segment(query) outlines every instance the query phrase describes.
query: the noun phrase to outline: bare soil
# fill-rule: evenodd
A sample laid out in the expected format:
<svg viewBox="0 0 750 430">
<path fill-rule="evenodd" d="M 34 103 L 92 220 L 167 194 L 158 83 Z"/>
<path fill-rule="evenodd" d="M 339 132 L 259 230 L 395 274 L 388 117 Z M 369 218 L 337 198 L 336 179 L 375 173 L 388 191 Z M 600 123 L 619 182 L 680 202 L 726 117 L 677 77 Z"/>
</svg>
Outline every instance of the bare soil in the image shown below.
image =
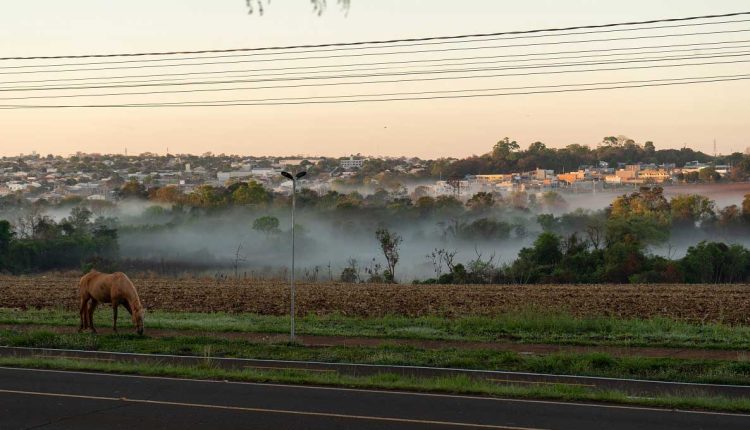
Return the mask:
<svg viewBox="0 0 750 430">
<path fill-rule="evenodd" d="M 750 324 L 750 285 L 463 285 L 389 285 L 367 284 L 298 284 L 297 293 L 298 315 L 339 313 L 343 315 L 365 317 L 391 315 L 419 316 L 432 315 L 452 317 L 470 315 L 489 315 L 532 308 L 548 312 L 561 311 L 577 316 L 611 316 L 625 318 L 642 318 L 663 317 L 694 322 L 720 322 L 728 324 Z M 255 282 L 246 280 L 216 281 L 212 279 L 183 279 L 144 277 L 132 279 L 146 308 L 180 312 L 247 312 L 271 315 L 285 315 L 289 308 L 289 288 L 287 284 Z M 22 277 L 0 276 L 0 307 L 19 308 L 55 308 L 76 309 L 78 298 L 78 277 L 54 275 Z"/>
</svg>

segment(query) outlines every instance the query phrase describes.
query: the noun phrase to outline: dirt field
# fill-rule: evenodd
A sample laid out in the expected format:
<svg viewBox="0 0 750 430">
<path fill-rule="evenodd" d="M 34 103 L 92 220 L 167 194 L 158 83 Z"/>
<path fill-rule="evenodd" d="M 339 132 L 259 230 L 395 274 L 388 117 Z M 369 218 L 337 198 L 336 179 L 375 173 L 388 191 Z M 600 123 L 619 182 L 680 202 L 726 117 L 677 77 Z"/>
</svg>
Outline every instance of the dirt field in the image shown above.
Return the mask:
<svg viewBox="0 0 750 430">
<path fill-rule="evenodd" d="M 532 308 L 550 311 L 565 311 L 579 316 L 598 315 L 645 318 L 659 316 L 701 322 L 722 322 L 732 324 L 750 324 L 750 285 L 485 285 L 439 286 L 344 284 L 301 284 L 297 290 L 297 308 L 299 314 L 326 314 L 335 312 L 353 316 L 379 316 L 387 314 L 418 315 L 492 315 L 500 312 Z M 287 313 L 289 304 L 288 285 L 227 281 L 218 283 L 213 280 L 195 279 L 133 278 L 142 300 L 148 309 L 203 312 L 248 312 L 279 315 Z M 73 310 L 77 305 L 77 276 L 48 276 L 44 277 L 0 277 L 0 307 L 21 308 L 65 307 Z"/>
</svg>

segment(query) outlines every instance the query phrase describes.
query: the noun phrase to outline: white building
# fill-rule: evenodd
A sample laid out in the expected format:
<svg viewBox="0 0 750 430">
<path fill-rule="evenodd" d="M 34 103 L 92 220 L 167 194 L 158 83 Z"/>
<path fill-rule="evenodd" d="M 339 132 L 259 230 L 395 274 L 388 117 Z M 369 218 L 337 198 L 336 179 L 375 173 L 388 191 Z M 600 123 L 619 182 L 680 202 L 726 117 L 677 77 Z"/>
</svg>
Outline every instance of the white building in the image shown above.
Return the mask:
<svg viewBox="0 0 750 430">
<path fill-rule="evenodd" d="M 278 170 L 271 168 L 255 168 L 247 171 L 241 170 L 242 171 L 219 172 L 217 174 L 217 179 L 222 182 L 232 179 L 238 179 L 251 177 L 262 178 L 267 178 L 279 174 Z"/>
<path fill-rule="evenodd" d="M 347 160 L 341 160 L 340 165 L 343 169 L 351 169 L 356 168 L 358 169 L 362 167 L 364 163 L 365 159 L 355 159 L 351 157 Z"/>
</svg>

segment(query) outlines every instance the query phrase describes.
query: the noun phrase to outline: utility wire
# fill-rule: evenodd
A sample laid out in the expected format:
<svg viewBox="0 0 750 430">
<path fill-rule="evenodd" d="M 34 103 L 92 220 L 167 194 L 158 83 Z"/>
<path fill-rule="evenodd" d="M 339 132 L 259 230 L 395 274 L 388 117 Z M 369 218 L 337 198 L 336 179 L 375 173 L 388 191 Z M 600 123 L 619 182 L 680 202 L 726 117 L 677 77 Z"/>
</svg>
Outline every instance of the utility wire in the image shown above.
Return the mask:
<svg viewBox="0 0 750 430">
<path fill-rule="evenodd" d="M 367 41 L 283 46 L 210 50 L 197 50 L 150 52 L 93 54 L 77 55 L 33 56 L 0 57 L 0 60 L 27 60 L 50 59 L 93 58 L 116 57 L 153 56 L 239 52 L 274 51 L 281 51 L 293 49 L 304 49 L 334 47 L 352 47 L 366 45 L 382 45 L 399 43 L 441 41 L 514 35 L 527 35 L 537 33 L 548 33 L 587 29 L 599 29 L 612 27 L 646 25 L 660 23 L 690 21 L 732 17 L 750 15 L 750 11 L 732 13 L 674 18 L 593 25 L 554 28 L 514 31 L 443 36 Z"/>
<path fill-rule="evenodd" d="M 608 49 L 577 51 L 565 51 L 549 53 L 521 54 L 496 55 L 450 58 L 362 63 L 339 65 L 323 65 L 271 68 L 211 71 L 138 75 L 104 76 L 99 77 L 93 76 L 74 78 L 68 78 L 33 80 L 8 81 L 2 82 L 2 85 L 15 84 L 26 84 L 52 82 L 97 81 L 107 79 L 134 79 L 143 78 L 224 74 L 229 73 L 241 73 L 265 71 L 275 71 L 294 70 L 300 72 L 304 70 L 313 70 L 304 73 L 321 73 L 328 72 L 328 70 L 314 71 L 318 69 L 338 68 L 333 72 L 341 72 L 340 67 L 366 67 L 370 70 L 381 70 L 397 68 L 420 67 L 408 65 L 413 64 L 419 64 L 452 61 L 477 60 L 506 58 L 525 57 L 543 55 L 570 54 L 578 54 L 571 58 L 584 58 L 615 57 L 633 55 L 699 51 L 714 51 L 750 47 L 750 45 L 716 46 L 701 48 L 702 44 L 686 44 L 694 48 L 649 51 L 641 52 L 639 51 L 648 47 L 637 47 L 632 49 L 640 52 L 617 52 L 604 54 L 580 55 L 581 53 L 594 52 L 609 52 L 618 49 Z M 538 58 L 496 61 L 499 62 L 525 62 L 539 60 L 567 59 L 571 56 L 558 57 Z M 655 46 L 655 48 L 665 48 L 687 46 L 682 44 Z M 746 43 L 750 40 L 743 40 L 730 43 Z M 451 64 L 437 64 L 434 66 L 445 66 Z M 371 67 L 380 65 L 394 67 Z M 465 63 L 469 64 L 482 64 L 480 63 Z"/>
<path fill-rule="evenodd" d="M 237 57 L 254 57 L 260 55 L 282 55 L 297 54 L 305 52 L 323 52 L 371 49 L 383 49 L 391 46 L 374 46 L 372 47 L 361 47 L 337 49 L 328 49 L 312 51 L 274 52 L 234 55 L 213 57 L 209 56 L 180 58 L 164 58 L 137 60 L 79 63 L 23 65 L 0 67 L 0 69 L 21 69 L 32 68 L 36 69 L 53 67 L 91 65 L 106 65 L 128 63 L 136 63 L 170 61 L 201 60 L 216 58 Z M 640 28 L 631 28 L 602 31 L 596 31 L 556 34 L 555 37 L 594 34 L 629 31 L 637 31 L 683 27 L 689 27 L 707 25 L 730 24 L 750 22 L 750 19 L 742 20 L 711 22 Z M 491 41 L 496 41 L 546 37 L 550 37 L 554 35 L 535 35 L 531 36 L 495 38 L 479 40 L 464 40 L 410 44 L 392 46 L 396 48 L 461 43 L 485 43 Z M 170 67 L 186 65 L 231 64 L 242 62 L 251 62 L 256 60 L 215 62 L 207 63 L 193 63 L 166 65 L 162 67 Z M 74 69 L 72 70 L 104 70 L 117 69 L 121 67 L 106 68 Z M 41 73 L 48 72 L 48 70 L 36 70 L 19 73 Z M 158 65 L 149 65 L 141 67 L 161 67 Z M 276 61 L 284 59 L 275 58 Z M 53 72 L 60 70 L 49 70 Z"/>
<path fill-rule="evenodd" d="M 530 86 L 471 89 L 425 91 L 410 92 L 376 93 L 320 96 L 287 97 L 277 98 L 245 99 L 202 101 L 164 102 L 159 102 L 155 104 L 167 106 L 178 105 L 188 105 L 209 103 L 214 104 L 239 103 L 246 103 L 272 101 L 309 100 L 372 97 L 442 94 L 516 90 L 550 88 L 579 87 L 609 85 L 653 83 L 658 82 L 687 81 L 696 81 L 741 78 L 750 78 L 750 74 L 741 74 L 739 75 L 730 75 L 708 76 L 673 78 L 604 82 L 580 83 Z"/>
<path fill-rule="evenodd" d="M 75 66 L 94 65 L 111 65 L 116 64 L 145 63 L 171 61 L 204 60 L 210 59 L 233 58 L 243 58 L 254 57 L 260 54 L 232 54 L 228 55 L 206 56 L 174 58 L 159 58 L 116 61 L 94 62 L 87 62 L 63 63 L 53 64 L 8 66 L 0 67 L 0 70 L 5 69 L 21 69 L 30 68 L 53 67 Z M 738 21 L 724 21 L 712 23 L 704 23 L 707 24 L 734 23 L 750 22 L 750 20 L 742 20 Z M 290 54 L 295 54 L 299 52 L 287 53 Z M 274 59 L 270 61 L 278 61 L 278 59 Z M 705 25 L 703 24 L 691 24 L 694 25 Z M 645 30 L 643 29 L 632 29 L 635 30 Z M 653 27 L 644 29 L 652 29 Z"/>
<path fill-rule="evenodd" d="M 426 91 L 403 93 L 386 93 L 381 95 L 431 94 L 435 93 L 475 91 L 488 91 L 511 90 L 535 88 L 549 88 L 575 86 L 608 85 L 613 84 L 634 83 L 685 80 L 725 78 L 729 78 L 747 75 L 723 75 L 719 76 L 710 76 L 658 79 L 627 81 L 584 83 L 534 86 L 510 87 L 477 89 L 451 90 Z M 148 95 L 168 93 L 173 93 L 170 91 L 164 92 L 159 91 L 155 92 L 133 93 L 97 94 L 84 94 L 44 96 L 6 97 L 0 99 L 0 101 L 5 100 L 18 100 L 41 99 L 93 97 L 127 95 Z M 356 94 L 358 95 L 340 96 L 322 96 L 304 97 L 307 98 L 321 98 L 354 97 L 367 96 L 373 94 Z M 211 92 L 220 91 L 235 91 L 254 88 L 227 88 L 225 89 L 216 89 L 206 90 Z M 190 90 L 185 91 L 175 91 L 176 93 L 183 92 L 191 93 L 196 91 Z M 275 99 L 259 99 L 262 100 L 277 100 Z M 222 102 L 230 102 L 228 101 L 219 101 Z"/>
<path fill-rule="evenodd" d="M 687 81 L 681 82 L 654 83 L 634 85 L 620 85 L 592 88 L 580 88 L 502 93 L 480 94 L 468 94 L 420 97 L 399 97 L 372 99 L 335 100 L 291 101 L 213 104 L 208 102 L 192 104 L 166 104 L 162 103 L 142 104 L 111 104 L 89 105 L 0 105 L 0 109 L 6 110 L 25 109 L 87 108 L 145 108 L 168 107 L 211 107 L 234 106 L 268 106 L 291 105 L 326 104 L 403 101 L 489 97 L 524 95 L 595 91 L 634 88 L 655 87 L 692 84 L 749 80 L 750 76 L 742 77 L 719 79 Z"/>
<path fill-rule="evenodd" d="M 713 62 L 671 65 L 636 66 L 612 68 L 602 68 L 574 70 L 531 72 L 481 75 L 403 79 L 368 81 L 301 84 L 244 87 L 176 90 L 118 93 L 48 96 L 40 96 L 44 98 L 88 97 L 168 94 L 210 92 L 249 90 L 282 89 L 313 87 L 344 86 L 391 83 L 422 82 L 433 81 L 505 77 L 540 75 L 553 75 L 557 74 L 631 70 L 640 69 L 670 68 L 675 67 L 731 64 L 748 63 L 750 60 L 741 60 L 739 61 Z M 17 97 L 5 99 L 30 99 L 35 97 Z"/>
<path fill-rule="evenodd" d="M 477 46 L 421 50 L 403 51 L 375 52 L 352 54 L 318 56 L 308 57 L 285 58 L 284 61 L 313 59 L 318 60 L 322 59 L 347 58 L 386 55 L 406 55 L 441 52 L 462 51 L 507 48 L 515 48 L 537 46 L 561 45 L 566 44 L 604 42 L 634 40 L 694 36 L 700 36 L 720 34 L 728 34 L 750 32 L 750 29 L 740 29 L 738 30 L 725 30 L 709 32 L 701 32 L 640 36 L 617 38 L 595 39 L 548 42 L 507 45 Z M 118 67 L 90 68 L 69 69 L 46 71 L 0 72 L 4 74 L 54 73 L 88 71 L 96 71 L 153 68 L 178 67 L 242 63 L 251 62 L 267 62 L 272 61 L 277 62 L 282 59 L 274 58 L 272 59 L 260 59 L 229 62 L 216 62 L 155 65 L 145 65 Z"/>
<path fill-rule="evenodd" d="M 678 61 L 684 60 L 738 57 L 749 55 L 750 50 L 740 54 L 722 55 L 688 56 L 645 60 L 636 60 L 593 62 L 564 63 L 510 67 L 491 67 L 467 69 L 457 69 L 379 73 L 373 73 L 325 76 L 308 76 L 293 78 L 266 78 L 258 79 L 258 76 L 244 76 L 254 79 L 237 79 L 217 81 L 203 81 L 181 82 L 174 81 L 166 83 L 148 81 L 121 83 L 105 83 L 106 85 L 72 86 L 45 86 L 0 88 L 0 92 L 65 90 L 148 87 L 197 85 L 211 85 L 256 82 L 273 82 L 344 79 L 416 75 L 422 75 L 475 72 L 530 69 L 602 65 L 623 64 L 645 62 Z M 687 65 L 709 65 L 715 62 Z M 718 62 L 717 64 L 727 64 L 727 62 Z"/>
</svg>

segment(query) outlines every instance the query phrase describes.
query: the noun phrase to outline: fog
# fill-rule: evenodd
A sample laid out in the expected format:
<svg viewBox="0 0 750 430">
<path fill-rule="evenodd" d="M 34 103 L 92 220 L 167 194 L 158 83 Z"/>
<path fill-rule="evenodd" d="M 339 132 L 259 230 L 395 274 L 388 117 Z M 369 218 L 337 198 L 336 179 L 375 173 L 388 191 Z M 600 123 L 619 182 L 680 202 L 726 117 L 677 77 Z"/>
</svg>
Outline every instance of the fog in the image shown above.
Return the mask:
<svg viewBox="0 0 750 430">
<path fill-rule="evenodd" d="M 233 273 L 235 261 L 242 276 L 285 277 L 291 260 L 291 225 L 289 216 L 280 211 L 251 213 L 236 210 L 219 214 L 198 216 L 173 227 L 165 226 L 121 229 L 119 241 L 121 258 L 210 266 L 214 272 Z M 355 260 L 362 278 L 367 278 L 366 269 L 381 264 L 381 274 L 386 263 L 375 236 L 378 221 L 352 220 L 348 222 L 333 221 L 318 214 L 299 211 L 296 220 L 296 272 L 302 279 L 319 280 L 338 279 L 343 269 L 348 266 L 351 259 Z M 436 248 L 457 251 L 455 262 L 465 262 L 479 257 L 485 260 L 492 258 L 495 263 L 507 263 L 515 259 L 519 250 L 533 241 L 536 234 L 533 230 L 524 238 L 511 238 L 506 240 L 470 242 L 449 237 L 435 220 L 415 221 L 407 225 L 390 222 L 389 228 L 404 238 L 399 250 L 400 259 L 396 269 L 396 277 L 403 282 L 435 276 L 434 267 L 425 256 Z M 278 233 L 265 234 L 252 230 L 253 219 L 266 214 L 277 216 L 280 222 Z M 529 228 L 539 228 L 529 219 Z"/>
<path fill-rule="evenodd" d="M 436 276 L 435 268 L 426 255 L 438 248 L 456 252 L 455 263 L 465 263 L 478 258 L 499 265 L 511 263 L 522 248 L 530 245 L 541 231 L 536 212 L 503 208 L 481 213 L 464 212 L 460 215 L 400 216 L 386 210 L 318 211 L 302 208 L 297 211 L 296 254 L 296 273 L 299 278 L 309 281 L 339 279 L 343 269 L 353 264 L 363 281 L 369 277 L 368 270 L 379 265 L 381 274 L 387 266 L 374 231 L 381 225 L 402 236 L 396 273 L 397 280 L 404 283 Z M 291 260 L 291 228 L 288 206 L 265 210 L 241 208 L 210 211 L 176 208 L 139 200 L 127 200 L 114 204 L 87 202 L 96 217 L 117 219 L 120 258 L 134 268 L 179 274 L 183 271 L 268 278 L 287 278 Z M 750 248 L 750 237 L 714 229 L 691 228 L 686 230 L 673 230 L 668 241 L 649 248 L 652 253 L 670 258 L 681 258 L 688 248 L 703 240 L 738 243 Z M 728 205 L 741 205 L 744 195 L 750 192 L 750 184 L 671 186 L 664 188 L 664 196 L 669 198 L 679 194 L 702 194 L 715 201 L 717 210 Z M 580 209 L 592 212 L 604 209 L 618 196 L 632 192 L 632 188 L 561 193 L 567 204 L 555 211 L 556 215 Z M 512 226 L 509 237 L 462 239 L 449 228 L 459 217 L 467 223 L 480 217 L 503 221 Z M 33 213 L 43 213 L 58 221 L 69 215 L 72 206 L 7 207 L 0 211 L 0 217 L 13 221 Z M 252 230 L 253 220 L 267 215 L 279 218 L 279 230 L 267 233 Z"/>
</svg>

